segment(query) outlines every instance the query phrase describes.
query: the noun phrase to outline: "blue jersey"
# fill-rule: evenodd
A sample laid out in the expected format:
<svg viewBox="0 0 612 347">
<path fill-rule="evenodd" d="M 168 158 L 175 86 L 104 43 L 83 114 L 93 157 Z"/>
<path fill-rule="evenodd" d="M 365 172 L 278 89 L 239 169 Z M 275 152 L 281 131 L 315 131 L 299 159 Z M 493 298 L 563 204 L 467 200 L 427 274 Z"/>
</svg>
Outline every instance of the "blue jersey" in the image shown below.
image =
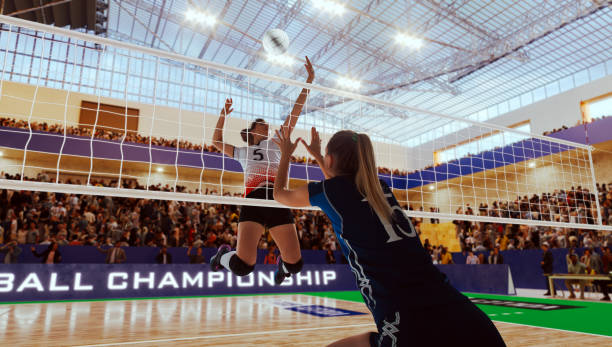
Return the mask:
<svg viewBox="0 0 612 347">
<path fill-rule="evenodd" d="M 424 309 L 468 300 L 449 284 L 447 278 L 433 264 L 430 256 L 424 248 L 413 226 L 402 210 L 388 186 L 381 180 L 381 185 L 390 205 L 393 209 L 393 223 L 382 221 L 365 198 L 359 193 L 352 177 L 346 176 L 339 176 L 320 182 L 309 183 L 308 188 L 311 205 L 320 207 L 330 219 L 342 250 L 357 280 L 357 284 L 366 304 L 373 314 L 376 321 L 399 309 Z"/>
</svg>

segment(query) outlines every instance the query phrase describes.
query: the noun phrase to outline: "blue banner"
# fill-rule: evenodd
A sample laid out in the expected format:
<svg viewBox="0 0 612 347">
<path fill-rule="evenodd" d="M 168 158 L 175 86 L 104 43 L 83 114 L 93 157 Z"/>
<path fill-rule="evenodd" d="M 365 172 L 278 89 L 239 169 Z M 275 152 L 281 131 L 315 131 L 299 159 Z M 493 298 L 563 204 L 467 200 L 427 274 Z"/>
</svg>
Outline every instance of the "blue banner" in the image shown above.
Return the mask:
<svg viewBox="0 0 612 347">
<path fill-rule="evenodd" d="M 175 264 L 164 265 L 148 264 L 14 264 L 12 265 L 0 265 L 0 302 L 56 300 L 81 300 L 123 298 L 169 297 L 216 295 L 311 292 L 316 291 L 340 291 L 357 290 L 355 278 L 348 265 L 306 264 L 299 274 L 287 278 L 281 285 L 274 285 L 274 274 L 278 265 L 257 265 L 253 273 L 240 278 L 225 270 L 214 272 L 210 271 L 209 265 Z M 460 291 L 503 294 L 513 294 L 513 286 L 508 265 L 443 265 L 437 267 L 447 275 L 452 285 Z"/>
<path fill-rule="evenodd" d="M 164 265 L 124 264 L 108 265 L 86 264 L 18 264 L 0 266 L 0 302 L 55 300 L 160 297 L 269 293 L 321 291 L 356 290 L 356 284 L 354 276 L 347 265 L 305 265 L 302 271 L 298 274 L 286 279 L 281 285 L 274 285 L 274 275 L 277 265 L 258 265 L 252 274 L 242 277 L 238 277 L 225 270 L 216 272 L 210 271 L 209 266 L 182 264 Z"/>
</svg>

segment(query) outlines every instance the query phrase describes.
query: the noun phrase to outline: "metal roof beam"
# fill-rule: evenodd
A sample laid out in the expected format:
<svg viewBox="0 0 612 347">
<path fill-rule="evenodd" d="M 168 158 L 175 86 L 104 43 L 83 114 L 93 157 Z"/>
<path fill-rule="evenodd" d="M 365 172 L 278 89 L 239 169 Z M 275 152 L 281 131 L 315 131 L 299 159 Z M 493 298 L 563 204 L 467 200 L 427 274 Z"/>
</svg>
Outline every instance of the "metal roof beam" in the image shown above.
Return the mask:
<svg viewBox="0 0 612 347">
<path fill-rule="evenodd" d="M 210 35 L 209 35 L 198 56 L 199 59 L 202 59 L 209 46 L 214 38 L 215 40 L 216 30 L 214 30 L 218 24 L 213 25 L 213 30 L 210 31 Z M 219 13 L 219 18 L 221 19 L 225 18 L 225 16 L 232 2 L 232 0 L 226 0 L 226 2 L 220 14 Z"/>
<path fill-rule="evenodd" d="M 393 74 L 393 76 L 401 75 L 404 80 L 411 78 L 424 78 L 427 74 L 412 66 L 410 66 L 395 57 L 396 47 L 391 52 L 384 54 L 380 51 L 373 48 L 365 43 L 354 40 L 351 36 L 351 32 L 354 27 L 358 25 L 364 15 L 374 7 L 380 4 L 382 0 L 371 0 L 366 6 L 364 11 L 359 11 L 356 16 L 339 31 L 333 33 L 328 27 L 317 26 L 318 29 L 331 35 L 331 39 L 317 52 L 309 57 L 311 61 L 318 61 L 322 56 L 330 51 L 336 43 L 343 42 L 346 44 L 351 44 L 375 58 L 364 67 L 360 67 L 360 70 L 368 71 L 383 62 L 387 62 L 401 69 L 399 73 Z M 459 89 L 449 83 L 432 78 L 427 81 L 436 87 L 440 88 L 441 91 L 451 93 L 455 95 L 459 93 Z M 276 4 L 279 10 L 292 11 L 287 6 L 276 1 L 272 1 L 271 4 Z M 430 27 L 436 24 L 441 20 L 440 16 L 436 16 L 426 26 Z M 290 78 L 295 79 L 299 76 L 297 72 Z M 381 92 L 373 93 L 369 92 L 364 95 L 375 95 Z M 386 90 L 393 87 L 384 87 L 381 89 Z M 377 78 L 376 81 L 386 84 Z M 277 93 L 283 92 L 278 88 Z"/>
<path fill-rule="evenodd" d="M 535 13 L 528 12 L 514 20 L 519 23 L 526 23 L 526 25 L 508 25 L 508 27 L 519 27 L 520 29 L 509 32 L 499 39 L 488 42 L 472 54 L 458 53 L 446 60 L 435 64 L 450 72 L 462 68 L 467 68 L 467 70 L 459 73 L 450 80 L 454 82 L 498 60 L 516 53 L 521 49 L 535 41 L 567 25 L 592 14 L 606 7 L 612 6 L 612 0 L 604 1 L 576 0 L 563 4 L 560 8 L 556 8 L 543 16 Z M 552 0 L 546 0 L 553 7 L 558 3 Z"/>
</svg>

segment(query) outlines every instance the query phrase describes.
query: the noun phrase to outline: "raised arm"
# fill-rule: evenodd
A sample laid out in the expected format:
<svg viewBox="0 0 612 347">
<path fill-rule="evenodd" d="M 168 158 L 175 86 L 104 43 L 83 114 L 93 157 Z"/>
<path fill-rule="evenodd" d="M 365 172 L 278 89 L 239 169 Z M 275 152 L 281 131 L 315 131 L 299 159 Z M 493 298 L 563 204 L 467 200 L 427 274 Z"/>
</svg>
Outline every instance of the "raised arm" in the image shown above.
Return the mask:
<svg viewBox="0 0 612 347">
<path fill-rule="evenodd" d="M 330 178 L 330 174 L 325 167 L 324 162 L 324 158 L 321 152 L 321 140 L 318 132 L 315 127 L 311 127 L 311 143 L 309 146 L 302 138 L 300 140 L 306 148 L 310 154 L 314 157 L 322 171 L 326 180 Z"/>
<path fill-rule="evenodd" d="M 219 118 L 217 122 L 213 136 L 213 144 L 218 150 L 231 157 L 235 156 L 234 155 L 234 146 L 229 144 L 224 143 L 223 138 L 223 129 L 225 121 L 226 116 L 230 114 L 233 110 L 232 105 L 234 101 L 230 98 L 226 99 L 224 107 L 221 112 Z"/>
<path fill-rule="evenodd" d="M 283 129 L 284 128 L 288 127 L 291 133 L 297 122 L 303 108 L 306 102 L 310 89 L 303 88 L 295 103 L 291 112 L 287 117 L 283 125 Z M 304 65 L 308 73 L 306 83 L 312 83 L 315 75 L 313 67 L 308 57 L 306 55 L 306 64 Z"/>
<path fill-rule="evenodd" d="M 288 175 L 290 158 L 300 140 L 299 138 L 294 144 L 290 139 L 290 130 L 287 128 L 282 128 L 281 132 L 276 131 L 276 137 L 271 139 L 279 146 L 281 153 L 281 158 L 274 186 L 274 199 L 282 204 L 292 207 L 303 207 L 310 206 L 309 194 L 307 185 L 303 185 L 296 189 L 292 190 L 287 188 Z"/>
</svg>

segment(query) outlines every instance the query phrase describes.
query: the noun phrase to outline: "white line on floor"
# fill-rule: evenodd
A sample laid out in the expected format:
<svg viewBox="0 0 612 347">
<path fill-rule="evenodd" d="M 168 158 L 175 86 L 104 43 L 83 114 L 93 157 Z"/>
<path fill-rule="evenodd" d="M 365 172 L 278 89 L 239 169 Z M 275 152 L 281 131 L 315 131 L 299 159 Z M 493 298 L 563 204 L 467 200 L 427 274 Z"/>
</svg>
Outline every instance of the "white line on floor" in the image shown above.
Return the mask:
<svg viewBox="0 0 612 347">
<path fill-rule="evenodd" d="M 533 327 L 538 328 L 567 332 L 572 333 L 583 334 L 587 335 L 603 337 L 612 338 L 611 336 L 598 334 L 582 332 L 568 330 L 551 328 L 534 325 L 525 324 L 517 323 L 511 323 L 509 322 L 492 320 L 492 321 L 497 322 L 516 325 Z M 348 300 L 340 299 L 334 299 L 336 300 L 355 303 L 356 302 Z M 522 312 L 516 312 L 516 314 L 522 314 Z M 489 314 L 489 316 L 493 316 L 497 314 Z M 302 294 L 297 294 L 300 295 L 304 295 Z M 311 295 L 307 295 L 305 296 L 309 296 Z"/>
<path fill-rule="evenodd" d="M 233 337 L 255 335 L 286 333 L 310 331 L 317 330 L 328 330 L 358 327 L 375 327 L 375 323 L 368 323 L 366 324 L 357 324 L 349 325 L 331 326 L 307 328 L 278 330 L 264 331 L 260 331 L 244 333 L 231 334 L 198 336 L 190 337 L 161 339 L 151 340 L 131 341 L 110 343 L 89 345 L 79 345 L 74 347 L 94 347 L 109 346 L 126 345 L 147 344 L 164 342 L 183 341 L 218 338 Z"/>
</svg>

